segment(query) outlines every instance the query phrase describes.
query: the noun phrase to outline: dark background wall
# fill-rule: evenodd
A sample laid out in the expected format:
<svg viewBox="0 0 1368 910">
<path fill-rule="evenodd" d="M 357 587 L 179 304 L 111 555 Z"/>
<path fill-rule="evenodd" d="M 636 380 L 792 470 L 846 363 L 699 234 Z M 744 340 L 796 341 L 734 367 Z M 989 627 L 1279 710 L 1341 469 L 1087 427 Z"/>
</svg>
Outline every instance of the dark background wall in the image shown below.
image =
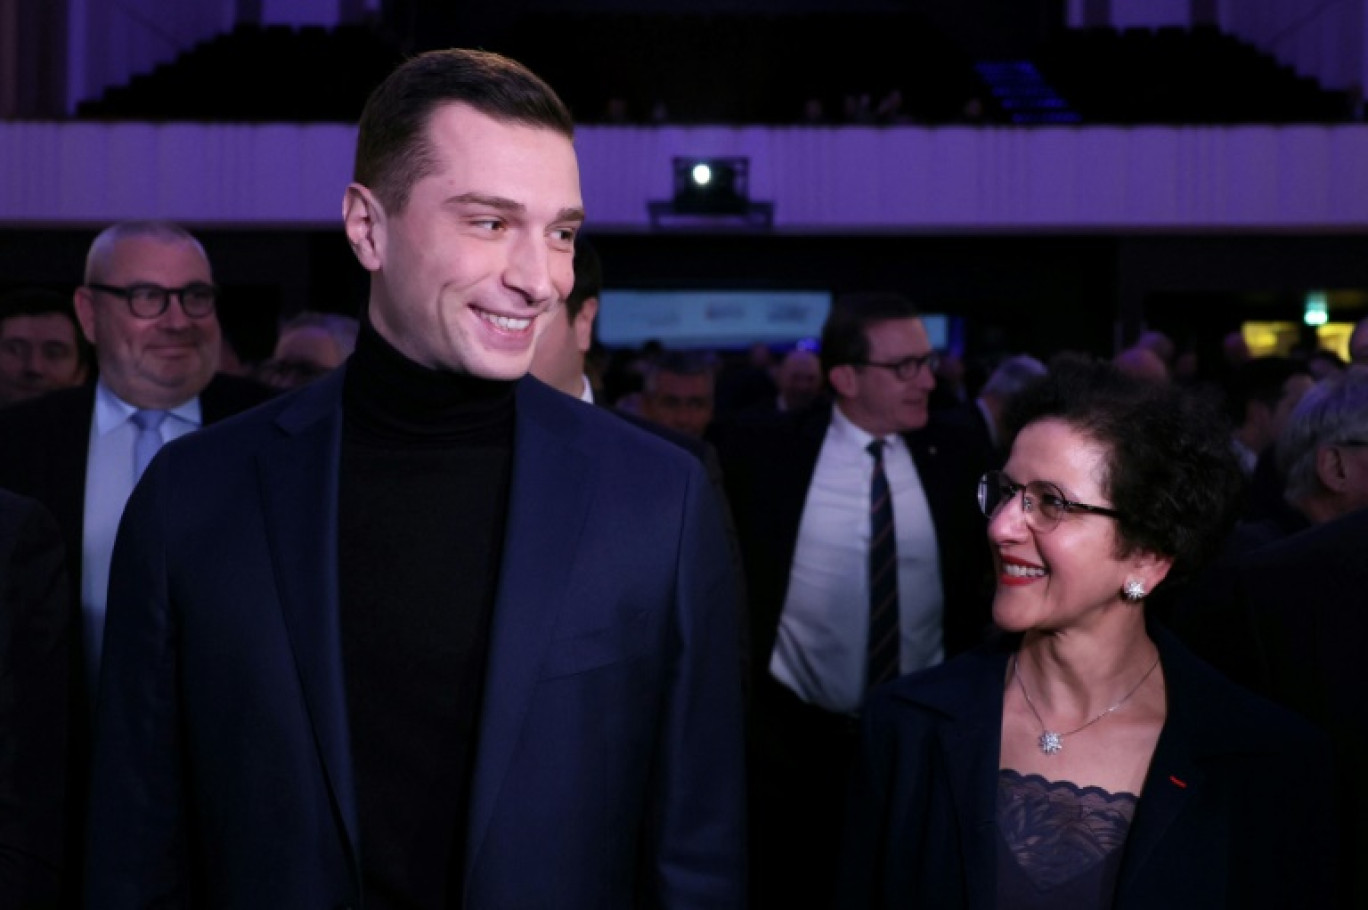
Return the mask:
<svg viewBox="0 0 1368 910">
<path fill-rule="evenodd" d="M 1209 349 L 1244 320 L 1300 320 L 1304 293 L 1316 289 L 1351 291 L 1332 298 L 1332 319 L 1350 321 L 1368 315 L 1363 289 L 1368 289 L 1368 236 L 1357 234 L 1288 235 L 1070 234 L 917 236 L 887 235 L 701 234 L 660 232 L 594 235 L 609 287 L 628 288 L 891 290 L 909 293 L 925 310 L 963 317 L 967 350 L 982 355 L 1025 350 L 1043 357 L 1068 348 L 1108 353 L 1133 339 L 1144 326 L 1162 329 L 1190 347 Z M 273 341 L 277 319 L 307 308 L 355 315 L 366 298 L 367 278 L 338 230 L 199 230 L 225 292 L 222 319 L 248 359 L 263 357 Z M 86 249 L 95 232 L 52 230 L 0 231 L 0 289 L 33 283 L 68 292 L 80 281 Z"/>
</svg>

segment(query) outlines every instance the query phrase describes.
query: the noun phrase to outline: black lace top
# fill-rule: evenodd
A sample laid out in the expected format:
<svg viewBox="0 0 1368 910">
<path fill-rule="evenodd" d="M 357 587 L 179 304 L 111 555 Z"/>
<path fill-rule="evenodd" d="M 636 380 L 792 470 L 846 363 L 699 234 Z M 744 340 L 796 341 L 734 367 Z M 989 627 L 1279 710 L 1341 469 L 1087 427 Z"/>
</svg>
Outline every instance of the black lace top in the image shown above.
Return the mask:
<svg viewBox="0 0 1368 910">
<path fill-rule="evenodd" d="M 1124 844 L 1138 799 L 1130 793 L 1111 793 L 1096 787 L 1080 788 L 1068 781 L 1049 781 L 1037 775 L 1023 775 L 1005 768 L 999 774 L 997 816 L 999 830 L 996 907 L 1000 910 L 1054 910 L 1099 910 L 1111 907 Z"/>
</svg>

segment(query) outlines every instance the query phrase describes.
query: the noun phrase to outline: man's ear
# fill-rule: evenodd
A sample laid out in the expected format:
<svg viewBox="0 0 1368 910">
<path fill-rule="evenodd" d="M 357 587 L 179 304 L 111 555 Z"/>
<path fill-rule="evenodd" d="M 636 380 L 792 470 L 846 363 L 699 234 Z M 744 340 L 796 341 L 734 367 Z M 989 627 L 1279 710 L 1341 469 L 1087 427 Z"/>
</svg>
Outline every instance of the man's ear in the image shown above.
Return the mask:
<svg viewBox="0 0 1368 910">
<path fill-rule="evenodd" d="M 858 380 L 855 366 L 847 364 L 843 364 L 833 367 L 828 374 L 828 383 L 838 397 L 847 398 L 855 397 L 857 392 Z"/>
<path fill-rule="evenodd" d="M 1316 453 L 1316 470 L 1319 481 L 1326 489 L 1335 493 L 1344 493 L 1349 481 L 1339 449 L 1334 446 L 1319 446 Z"/>
<path fill-rule="evenodd" d="M 88 288 L 83 286 L 77 288 L 73 296 L 74 307 L 81 330 L 87 341 L 93 345 L 95 344 L 95 322 L 93 298 L 93 292 Z"/>
<path fill-rule="evenodd" d="M 596 318 L 599 302 L 597 297 L 588 297 L 582 301 L 580 309 L 572 325 L 577 350 L 582 354 L 587 354 L 592 344 L 594 322 Z"/>
<path fill-rule="evenodd" d="M 368 271 L 374 272 L 380 270 L 384 262 L 385 214 L 383 207 L 370 190 L 359 183 L 352 183 L 346 188 L 343 204 L 344 229 L 350 245 L 360 264 Z"/>
</svg>

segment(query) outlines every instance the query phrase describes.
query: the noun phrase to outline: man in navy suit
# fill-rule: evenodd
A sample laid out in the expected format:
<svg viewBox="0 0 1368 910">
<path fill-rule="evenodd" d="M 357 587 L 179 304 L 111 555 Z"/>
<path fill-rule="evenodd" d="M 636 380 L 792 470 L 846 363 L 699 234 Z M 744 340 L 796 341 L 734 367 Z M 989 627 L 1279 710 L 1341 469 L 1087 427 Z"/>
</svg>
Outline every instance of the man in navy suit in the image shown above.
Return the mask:
<svg viewBox="0 0 1368 910">
<path fill-rule="evenodd" d="M 240 419 L 166 447 L 152 463 L 126 510 L 114 559 L 93 783 L 87 906 L 558 908 L 739 906 L 743 900 L 742 757 L 734 582 L 716 502 L 700 465 L 687 453 L 524 376 L 547 316 L 571 288 L 573 241 L 583 215 L 569 113 L 546 85 L 515 62 L 484 52 L 438 51 L 410 59 L 377 89 L 361 118 L 354 180 L 343 199 L 346 236 L 372 284 L 356 352 L 343 368 Z"/>
</svg>

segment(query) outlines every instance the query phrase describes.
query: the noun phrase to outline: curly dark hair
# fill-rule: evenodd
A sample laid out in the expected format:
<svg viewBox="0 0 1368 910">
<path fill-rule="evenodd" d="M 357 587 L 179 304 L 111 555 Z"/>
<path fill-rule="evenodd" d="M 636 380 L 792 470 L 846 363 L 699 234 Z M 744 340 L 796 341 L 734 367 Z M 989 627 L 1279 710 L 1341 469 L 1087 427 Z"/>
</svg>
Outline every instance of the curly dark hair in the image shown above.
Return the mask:
<svg viewBox="0 0 1368 910">
<path fill-rule="evenodd" d="M 1118 513 L 1118 557 L 1142 550 L 1173 558 L 1165 588 L 1184 579 L 1214 556 L 1231 530 L 1238 515 L 1244 481 L 1230 443 L 1227 425 L 1213 401 L 1170 385 L 1156 384 L 1128 376 L 1109 363 L 1075 356 L 1056 358 L 1045 378 L 1021 394 L 1009 408 L 1005 419 L 1011 438 L 1027 425 L 1054 418 L 1103 445 L 1108 453 L 1103 488 Z"/>
</svg>

